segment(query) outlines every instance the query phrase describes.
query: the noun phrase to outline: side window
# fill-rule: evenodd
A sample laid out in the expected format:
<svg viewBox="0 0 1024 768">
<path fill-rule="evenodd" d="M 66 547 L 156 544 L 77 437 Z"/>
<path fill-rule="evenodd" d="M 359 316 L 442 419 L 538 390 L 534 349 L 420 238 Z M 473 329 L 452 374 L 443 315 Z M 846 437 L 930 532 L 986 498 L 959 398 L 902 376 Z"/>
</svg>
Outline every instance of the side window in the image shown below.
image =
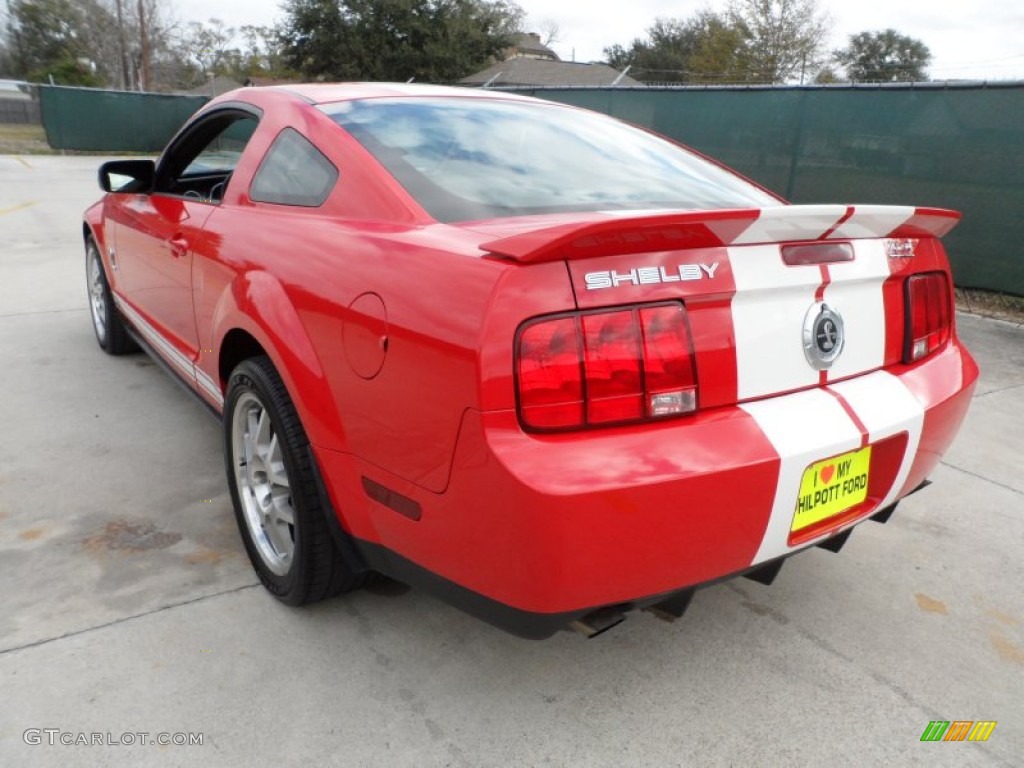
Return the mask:
<svg viewBox="0 0 1024 768">
<path fill-rule="evenodd" d="M 208 117 L 197 124 L 171 147 L 161 163 L 156 182 L 156 191 L 216 204 L 221 200 L 228 182 L 257 126 L 257 118 L 243 111 L 229 110 Z"/>
<path fill-rule="evenodd" d="M 274 140 L 254 177 L 250 190 L 250 198 L 255 201 L 305 207 L 319 207 L 327 198 L 340 175 L 336 167 L 310 142 L 295 130 L 286 127 Z"/>
<path fill-rule="evenodd" d="M 231 122 L 206 145 L 184 170 L 185 175 L 198 175 L 206 173 L 231 173 L 239 162 L 242 153 L 255 130 L 256 120 L 249 118 L 243 118 Z"/>
</svg>

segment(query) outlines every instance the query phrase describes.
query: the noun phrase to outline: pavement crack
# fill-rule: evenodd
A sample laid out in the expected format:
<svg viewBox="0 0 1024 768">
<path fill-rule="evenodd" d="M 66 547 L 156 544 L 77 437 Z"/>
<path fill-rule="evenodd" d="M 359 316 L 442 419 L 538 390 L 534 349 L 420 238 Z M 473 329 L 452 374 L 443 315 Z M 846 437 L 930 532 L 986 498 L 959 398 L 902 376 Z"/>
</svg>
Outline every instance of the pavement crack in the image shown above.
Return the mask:
<svg viewBox="0 0 1024 768">
<path fill-rule="evenodd" d="M 976 478 L 988 483 L 1007 490 L 1018 495 L 1024 496 L 1024 491 L 1009 485 L 1005 484 L 982 475 L 942 460 L 940 462 L 942 465 L 954 470 Z"/>
<path fill-rule="evenodd" d="M 48 310 L 31 311 L 8 313 L 0 313 L 0 319 L 24 317 L 31 316 L 55 314 L 61 313 L 82 312 L 88 311 L 88 307 L 73 308 Z"/>
<path fill-rule="evenodd" d="M 158 607 L 148 611 L 141 613 L 119 618 L 105 623 L 65 633 L 54 637 L 46 638 L 10 648 L 0 649 L 0 657 L 16 652 L 45 645 L 69 638 L 89 633 L 166 611 L 254 588 L 260 586 L 259 581 L 237 587 L 175 603 Z"/>
<path fill-rule="evenodd" d="M 782 612 L 770 607 L 747 600 L 740 605 L 758 615 L 763 616 L 781 626 L 787 627 L 822 651 L 840 660 L 868 677 L 876 683 L 901 699 L 907 704 L 923 713 L 930 720 L 943 720 L 942 714 L 916 698 L 912 693 L 887 676 L 863 664 L 858 658 L 844 653 L 823 638 L 793 621 Z M 978 744 L 980 750 L 992 761 L 1007 768 L 1011 768 L 1016 764 L 1008 761 L 990 747 L 982 750 Z M 749 594 L 738 585 L 727 581 L 726 586 L 732 591 L 744 598 L 749 598 Z"/>
<path fill-rule="evenodd" d="M 979 399 L 987 397 L 994 394 L 997 394 L 1018 389 L 1024 388 L 1024 384 L 1016 384 L 989 391 L 975 395 L 973 399 Z"/>
</svg>

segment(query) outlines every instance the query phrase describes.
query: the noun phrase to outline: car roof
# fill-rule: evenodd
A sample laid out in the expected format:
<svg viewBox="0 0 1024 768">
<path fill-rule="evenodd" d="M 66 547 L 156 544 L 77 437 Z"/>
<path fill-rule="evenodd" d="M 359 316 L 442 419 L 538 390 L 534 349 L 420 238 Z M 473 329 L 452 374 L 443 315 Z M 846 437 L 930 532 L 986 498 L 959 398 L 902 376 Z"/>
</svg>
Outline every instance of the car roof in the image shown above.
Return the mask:
<svg viewBox="0 0 1024 768">
<path fill-rule="evenodd" d="M 230 93 L 235 96 L 257 92 L 276 92 L 293 96 L 312 104 L 321 104 L 359 99 L 412 96 L 421 97 L 453 96 L 463 98 L 495 98 L 528 101 L 536 101 L 514 93 L 489 91 L 474 88 L 443 86 L 427 84 L 404 83 L 352 82 L 350 83 L 320 83 L 288 84 L 260 87 L 248 87 Z"/>
</svg>

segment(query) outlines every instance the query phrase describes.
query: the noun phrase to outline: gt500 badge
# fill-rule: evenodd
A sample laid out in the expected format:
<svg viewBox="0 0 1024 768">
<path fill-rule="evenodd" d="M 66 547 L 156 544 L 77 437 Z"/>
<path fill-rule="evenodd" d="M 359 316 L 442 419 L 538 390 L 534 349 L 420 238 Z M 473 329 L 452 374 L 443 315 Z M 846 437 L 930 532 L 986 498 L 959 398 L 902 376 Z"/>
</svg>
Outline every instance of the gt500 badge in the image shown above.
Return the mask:
<svg viewBox="0 0 1024 768">
<path fill-rule="evenodd" d="M 622 273 L 615 270 L 587 272 L 584 276 L 587 290 L 603 289 L 617 287 L 623 284 L 640 285 L 713 279 L 720 263 L 714 262 L 710 264 L 699 263 L 678 265 L 673 271 L 664 267 L 638 267 Z"/>
</svg>

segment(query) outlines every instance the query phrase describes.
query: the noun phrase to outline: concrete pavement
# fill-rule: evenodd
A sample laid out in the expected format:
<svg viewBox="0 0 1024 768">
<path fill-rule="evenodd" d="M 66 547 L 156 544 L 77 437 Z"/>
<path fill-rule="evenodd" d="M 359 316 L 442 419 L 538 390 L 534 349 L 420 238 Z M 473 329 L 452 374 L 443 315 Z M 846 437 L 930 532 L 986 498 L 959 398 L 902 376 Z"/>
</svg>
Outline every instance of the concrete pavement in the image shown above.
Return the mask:
<svg viewBox="0 0 1024 768">
<path fill-rule="evenodd" d="M 964 430 L 927 489 L 905 501 L 887 525 L 863 524 L 838 556 L 816 548 L 789 561 L 771 588 L 741 579 L 699 592 L 688 615 L 671 626 L 642 613 L 592 642 L 567 632 L 540 643 L 510 637 L 415 590 L 377 588 L 304 609 L 282 607 L 257 585 L 236 532 L 224 478 L 218 424 L 144 355 L 110 359 L 95 346 L 86 305 L 79 216 L 97 195 L 94 158 L 0 157 L 0 352 L 0 584 L 0 766 L 314 765 L 323 766 L 1021 765 L 1024 735 L 1024 328 L 962 315 L 959 330 L 982 364 L 983 376 Z M 987 744 L 919 742 L 930 720 L 997 720 Z M 149 744 L 161 735 L 201 734 L 203 744 Z M 116 744 L 63 744 L 93 737 Z"/>
</svg>

